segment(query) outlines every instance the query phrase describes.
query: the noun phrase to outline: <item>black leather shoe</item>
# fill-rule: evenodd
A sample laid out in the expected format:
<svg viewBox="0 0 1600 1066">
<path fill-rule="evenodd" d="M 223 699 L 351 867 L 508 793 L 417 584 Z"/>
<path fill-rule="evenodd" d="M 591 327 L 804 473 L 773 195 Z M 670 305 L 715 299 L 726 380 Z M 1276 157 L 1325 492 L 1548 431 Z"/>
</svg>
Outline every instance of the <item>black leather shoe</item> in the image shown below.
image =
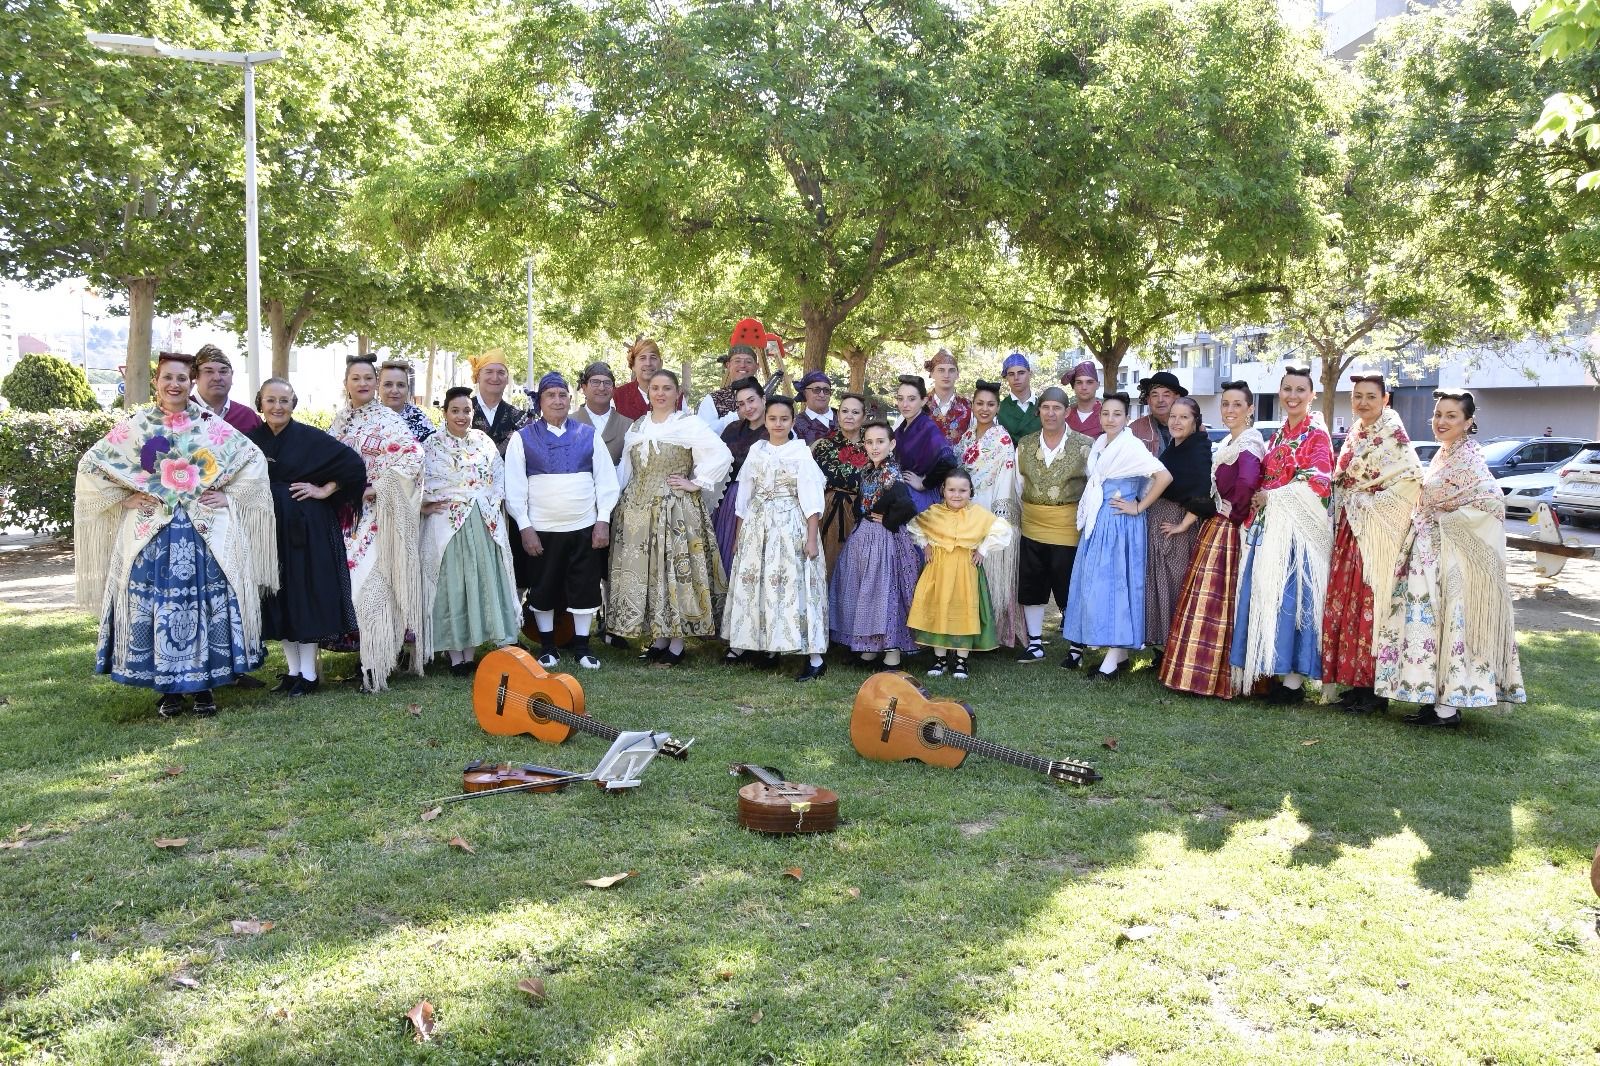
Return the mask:
<svg viewBox="0 0 1600 1066">
<path fill-rule="evenodd" d="M 1046 658 L 1042 642 L 1037 640 L 1031 640 L 1019 653 L 1015 661 L 1022 663 L 1030 663 L 1042 661 Z"/>
<path fill-rule="evenodd" d="M 1083 665 L 1083 651 L 1073 646 L 1059 664 L 1061 669 L 1077 671 L 1081 669 Z"/>
<path fill-rule="evenodd" d="M 1458 711 L 1447 717 L 1441 717 L 1436 714 L 1432 720 L 1421 724 L 1427 727 L 1447 729 L 1459 729 L 1463 723 L 1462 714 Z"/>
<path fill-rule="evenodd" d="M 798 682 L 807 682 L 819 679 L 825 675 L 827 667 L 826 661 L 812 667 L 809 662 L 801 672 L 795 679 Z"/>
<path fill-rule="evenodd" d="M 1305 697 L 1304 685 L 1296 688 L 1291 688 L 1275 680 L 1266 698 L 1269 704 L 1284 706 L 1302 703 Z"/>
<path fill-rule="evenodd" d="M 728 666 L 741 664 L 745 661 L 746 653 L 745 651 L 730 648 L 725 654 L 721 660 L 722 664 Z"/>
<path fill-rule="evenodd" d="M 180 694 L 164 694 L 158 701 L 156 710 L 158 715 L 166 720 L 178 717 L 185 713 L 187 708 L 184 696 Z"/>
<path fill-rule="evenodd" d="M 667 648 L 665 645 L 658 648 L 648 644 L 640 653 L 637 657 L 640 661 L 656 662 L 662 659 L 667 653 Z"/>
<path fill-rule="evenodd" d="M 469 676 L 474 673 L 477 663 L 472 661 L 451 664 L 450 669 L 451 674 L 456 677 L 464 677 Z"/>
<path fill-rule="evenodd" d="M 1102 670 L 1097 669 L 1087 675 L 1087 680 L 1093 682 L 1110 682 L 1115 680 L 1127 670 L 1127 662 L 1119 663 L 1114 670 L 1108 673 Z"/>
<path fill-rule="evenodd" d="M 238 688 L 247 690 L 265 688 L 265 683 L 254 677 L 248 674 L 240 674 L 233 680 L 233 685 Z"/>
<path fill-rule="evenodd" d="M 279 683 L 270 690 L 272 693 L 290 693 L 302 679 L 299 675 L 285 673 L 279 675 Z"/>
<path fill-rule="evenodd" d="M 214 695 L 211 690 L 204 690 L 196 694 L 192 712 L 198 717 L 211 717 L 216 715 L 218 710 Z"/>
<path fill-rule="evenodd" d="M 686 649 L 675 653 L 665 650 L 659 655 L 655 661 L 655 665 L 666 667 L 674 667 L 682 663 L 686 654 Z"/>
<path fill-rule="evenodd" d="M 296 677 L 297 685 L 286 694 L 291 698 L 296 698 L 314 694 L 319 691 L 320 683 L 319 679 L 308 679 Z"/>
</svg>

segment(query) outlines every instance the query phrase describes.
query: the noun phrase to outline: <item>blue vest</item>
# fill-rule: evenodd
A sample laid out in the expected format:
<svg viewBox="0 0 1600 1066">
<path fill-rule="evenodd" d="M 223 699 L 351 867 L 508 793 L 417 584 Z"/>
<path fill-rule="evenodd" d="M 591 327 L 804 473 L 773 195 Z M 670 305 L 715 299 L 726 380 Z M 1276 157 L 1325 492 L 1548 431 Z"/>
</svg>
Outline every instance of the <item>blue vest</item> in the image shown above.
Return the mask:
<svg viewBox="0 0 1600 1066">
<path fill-rule="evenodd" d="M 592 426 L 569 419 L 565 422 L 565 432 L 561 435 L 552 434 L 542 418 L 529 423 L 518 431 L 522 440 L 526 475 L 530 477 L 543 474 L 593 473 L 593 453 L 594 431 Z"/>
</svg>

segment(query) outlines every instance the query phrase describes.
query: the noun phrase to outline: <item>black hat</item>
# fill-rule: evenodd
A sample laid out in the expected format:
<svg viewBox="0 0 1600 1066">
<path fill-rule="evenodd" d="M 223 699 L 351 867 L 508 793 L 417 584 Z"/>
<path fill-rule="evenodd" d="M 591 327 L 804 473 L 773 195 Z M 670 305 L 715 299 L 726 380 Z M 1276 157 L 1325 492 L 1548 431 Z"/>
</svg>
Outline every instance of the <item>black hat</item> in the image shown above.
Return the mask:
<svg viewBox="0 0 1600 1066">
<path fill-rule="evenodd" d="M 1139 380 L 1138 387 L 1142 398 L 1154 388 L 1163 387 L 1170 389 L 1180 397 L 1185 397 L 1189 395 L 1189 391 L 1184 387 L 1175 375 L 1167 371 L 1159 371 L 1150 377 Z"/>
</svg>

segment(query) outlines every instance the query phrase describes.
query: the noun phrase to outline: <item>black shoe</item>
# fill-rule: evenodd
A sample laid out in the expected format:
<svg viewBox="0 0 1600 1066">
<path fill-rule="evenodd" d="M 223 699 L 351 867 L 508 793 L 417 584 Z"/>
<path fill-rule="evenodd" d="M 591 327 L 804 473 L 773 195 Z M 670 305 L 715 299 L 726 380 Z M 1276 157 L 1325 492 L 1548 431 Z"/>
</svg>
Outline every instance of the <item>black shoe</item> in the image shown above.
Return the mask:
<svg viewBox="0 0 1600 1066">
<path fill-rule="evenodd" d="M 944 675 L 950 667 L 950 663 L 948 661 L 951 656 L 942 656 L 936 655 L 926 671 L 926 676 L 933 677 L 939 677 Z"/>
<path fill-rule="evenodd" d="M 1419 724 L 1427 727 L 1447 729 L 1459 729 L 1463 723 L 1462 714 L 1458 711 L 1447 717 L 1442 717 L 1435 714 L 1433 720 Z"/>
<path fill-rule="evenodd" d="M 456 677 L 465 677 L 474 673 L 477 664 L 471 660 L 452 664 L 449 668 L 452 675 Z M 541 663 L 542 666 L 546 664 Z"/>
<path fill-rule="evenodd" d="M 1156 648 L 1153 653 L 1150 665 L 1152 671 L 1159 672 L 1164 660 L 1164 650 L 1160 648 Z"/>
<path fill-rule="evenodd" d="M 196 694 L 193 709 L 193 713 L 198 717 L 211 717 L 216 715 L 218 710 L 214 695 L 211 690 L 204 690 Z"/>
<path fill-rule="evenodd" d="M 1042 661 L 1046 658 L 1042 641 L 1035 639 L 1031 639 L 1015 660 L 1020 663 L 1030 663 Z"/>
<path fill-rule="evenodd" d="M 290 693 L 302 679 L 299 675 L 285 673 L 279 675 L 279 683 L 270 690 L 274 693 Z"/>
<path fill-rule="evenodd" d="M 1303 684 L 1295 688 L 1291 688 L 1275 680 L 1266 698 L 1269 704 L 1281 706 L 1287 706 L 1302 703 L 1305 697 L 1305 689 Z"/>
<path fill-rule="evenodd" d="M 185 698 L 182 694 L 165 694 L 159 698 L 156 709 L 159 716 L 165 719 L 171 719 L 181 716 L 187 710 Z"/>
<path fill-rule="evenodd" d="M 593 670 L 601 668 L 601 661 L 594 655 L 590 649 L 584 648 L 577 652 L 576 660 L 580 668 Z"/>
<path fill-rule="evenodd" d="M 623 637 L 608 633 L 604 633 L 600 637 L 601 642 L 613 647 L 626 650 L 630 647 L 628 641 Z"/>
<path fill-rule="evenodd" d="M 807 682 L 819 679 L 825 676 L 827 665 L 825 661 L 815 666 L 809 664 L 795 677 L 796 682 Z"/>
<path fill-rule="evenodd" d="M 682 663 L 685 657 L 686 651 L 681 651 L 674 653 L 663 649 L 661 653 L 655 660 L 655 665 L 665 667 L 674 667 Z"/>
<path fill-rule="evenodd" d="M 722 664 L 726 666 L 738 665 L 745 661 L 746 651 L 734 649 L 730 647 L 721 660 Z"/>
<path fill-rule="evenodd" d="M 1070 647 L 1068 653 L 1059 664 L 1061 669 L 1076 671 L 1081 669 L 1083 665 L 1083 651 L 1076 647 Z"/>
<path fill-rule="evenodd" d="M 248 690 L 264 688 L 265 683 L 254 677 L 248 674 L 240 674 L 235 677 L 233 685 L 238 688 Z"/>
<path fill-rule="evenodd" d="M 320 679 L 308 679 L 296 677 L 296 686 L 287 693 L 287 697 L 294 698 L 315 694 L 320 688 Z"/>
<path fill-rule="evenodd" d="M 668 654 L 666 644 L 660 647 L 656 647 L 652 645 L 647 645 L 639 654 L 637 658 L 641 661 L 656 662 L 660 660 Z"/>
<path fill-rule="evenodd" d="M 951 671 L 952 678 L 956 680 L 967 680 L 969 677 L 968 662 L 968 657 L 964 656 L 956 655 L 953 668 Z"/>
<path fill-rule="evenodd" d="M 1098 669 L 1088 674 L 1087 679 L 1092 682 L 1110 682 L 1115 680 L 1128 669 L 1128 665 L 1126 661 L 1120 663 L 1109 673 Z"/>
</svg>

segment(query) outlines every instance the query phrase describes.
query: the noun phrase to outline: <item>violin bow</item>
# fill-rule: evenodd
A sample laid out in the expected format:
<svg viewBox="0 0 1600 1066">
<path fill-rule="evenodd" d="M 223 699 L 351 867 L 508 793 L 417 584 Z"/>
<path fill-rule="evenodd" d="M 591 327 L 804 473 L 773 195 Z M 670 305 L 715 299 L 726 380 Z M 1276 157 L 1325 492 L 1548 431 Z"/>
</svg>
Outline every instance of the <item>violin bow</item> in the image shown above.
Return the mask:
<svg viewBox="0 0 1600 1066">
<path fill-rule="evenodd" d="M 566 785 L 577 781 L 589 779 L 590 773 L 570 773 L 540 781 L 522 783 L 485 790 L 457 794 L 428 801 L 430 805 L 444 805 L 484 797 Z"/>
</svg>

